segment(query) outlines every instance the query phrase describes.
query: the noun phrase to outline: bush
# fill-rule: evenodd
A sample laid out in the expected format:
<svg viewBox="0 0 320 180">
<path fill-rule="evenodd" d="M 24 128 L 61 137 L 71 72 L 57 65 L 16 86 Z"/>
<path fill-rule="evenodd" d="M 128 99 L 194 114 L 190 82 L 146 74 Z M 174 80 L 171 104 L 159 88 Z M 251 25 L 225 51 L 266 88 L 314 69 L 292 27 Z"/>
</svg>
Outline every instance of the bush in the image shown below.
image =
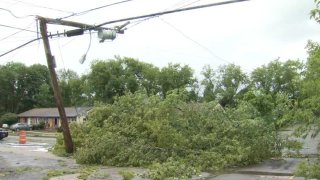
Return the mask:
<svg viewBox="0 0 320 180">
<path fill-rule="evenodd" d="M 300 177 L 304 177 L 308 179 L 320 179 L 320 161 L 318 160 L 317 162 L 313 163 L 311 163 L 304 161 L 300 163 L 294 175 Z"/>
<path fill-rule="evenodd" d="M 17 122 L 18 120 L 17 115 L 14 113 L 7 113 L 3 115 L 0 117 L 0 124 L 8 124 L 9 126 Z"/>
<path fill-rule="evenodd" d="M 45 127 L 45 122 L 41 122 L 38 124 L 33 125 L 33 128 L 32 126 L 33 130 L 43 130 Z"/>
</svg>

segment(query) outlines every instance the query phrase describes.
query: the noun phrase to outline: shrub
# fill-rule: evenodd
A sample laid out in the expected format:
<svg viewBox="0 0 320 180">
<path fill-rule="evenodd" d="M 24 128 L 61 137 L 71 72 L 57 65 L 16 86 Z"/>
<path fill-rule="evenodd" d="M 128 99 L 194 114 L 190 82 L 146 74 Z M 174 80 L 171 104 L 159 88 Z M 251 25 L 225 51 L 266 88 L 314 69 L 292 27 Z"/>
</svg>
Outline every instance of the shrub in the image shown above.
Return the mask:
<svg viewBox="0 0 320 180">
<path fill-rule="evenodd" d="M 18 121 L 17 116 L 15 113 L 7 113 L 5 114 L 0 117 L 0 124 L 8 124 L 9 126 L 17 122 Z"/>
<path fill-rule="evenodd" d="M 320 161 L 318 160 L 317 162 L 313 163 L 311 163 L 304 161 L 300 163 L 294 175 L 300 177 L 304 177 L 308 179 L 320 179 Z"/>
<path fill-rule="evenodd" d="M 41 122 L 38 124 L 33 125 L 33 128 L 32 126 L 33 130 L 43 130 L 45 127 L 45 122 Z"/>
</svg>

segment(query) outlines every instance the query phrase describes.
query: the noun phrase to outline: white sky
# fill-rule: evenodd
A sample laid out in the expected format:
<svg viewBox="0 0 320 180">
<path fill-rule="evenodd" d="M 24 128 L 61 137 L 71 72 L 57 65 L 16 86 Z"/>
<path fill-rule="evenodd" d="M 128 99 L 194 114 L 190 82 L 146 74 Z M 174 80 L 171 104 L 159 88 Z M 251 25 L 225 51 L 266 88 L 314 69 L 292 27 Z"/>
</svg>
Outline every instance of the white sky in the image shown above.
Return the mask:
<svg viewBox="0 0 320 180">
<path fill-rule="evenodd" d="M 320 25 L 309 19 L 309 12 L 315 6 L 313 0 L 252 0 L 250 1 L 167 15 L 151 19 L 134 26 L 136 21 L 132 21 L 124 35 L 118 35 L 114 41 L 99 43 L 96 34 L 92 34 L 92 44 L 84 64 L 80 64 L 78 60 L 87 50 L 90 38 L 88 34 L 74 37 L 54 39 L 50 41 L 53 54 L 56 59 L 57 69 L 68 68 L 81 74 L 89 71 L 91 62 L 96 59 L 109 59 L 117 55 L 131 57 L 162 67 L 171 62 L 174 63 L 187 64 L 195 70 L 196 75 L 199 75 L 204 65 L 208 64 L 215 68 L 226 63 L 234 63 L 241 66 L 244 71 L 250 72 L 255 68 L 278 58 L 283 61 L 290 59 L 296 59 L 305 60 L 307 56 L 305 48 L 308 40 L 320 41 Z M 116 19 L 175 9 L 193 2 L 192 6 L 210 3 L 221 2 L 216 0 L 134 0 L 134 1 L 94 11 L 87 14 L 65 19 L 90 24 L 97 24 Z M 0 8 L 10 9 L 16 16 L 37 15 L 53 18 L 58 18 L 71 14 L 37 7 L 32 4 L 73 12 L 78 12 L 119 1 L 121 0 L 97 0 L 83 1 L 67 0 L 63 1 L 59 0 L 0 0 Z M 37 63 L 46 64 L 42 42 L 38 41 L 0 58 L 0 65 L 11 61 L 24 63 L 28 65 Z M 28 32 L 21 32 L 6 39 L 6 37 L 18 31 L 0 26 L 0 54 L 5 52 L 36 37 L 36 33 Z M 16 19 L 6 11 L 0 10 L 0 24 L 23 28 L 28 27 L 28 30 L 36 31 L 35 17 Z M 48 31 L 53 33 L 60 32 L 71 28 L 49 24 Z M 112 27 L 119 24 L 107 26 Z"/>
</svg>

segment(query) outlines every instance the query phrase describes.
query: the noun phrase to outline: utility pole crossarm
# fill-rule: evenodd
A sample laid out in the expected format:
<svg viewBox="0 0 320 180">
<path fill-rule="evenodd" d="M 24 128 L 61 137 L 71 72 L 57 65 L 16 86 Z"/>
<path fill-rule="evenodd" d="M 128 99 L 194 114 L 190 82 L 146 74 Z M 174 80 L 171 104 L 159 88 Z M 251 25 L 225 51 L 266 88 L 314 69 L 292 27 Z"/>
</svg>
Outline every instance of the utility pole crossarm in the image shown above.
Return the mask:
<svg viewBox="0 0 320 180">
<path fill-rule="evenodd" d="M 53 24 L 67 26 L 75 27 L 80 28 L 86 30 L 97 30 L 104 29 L 108 29 L 110 28 L 99 27 L 95 27 L 95 25 L 91 25 L 77 22 L 61 20 L 59 19 L 48 18 L 39 16 L 37 16 L 38 19 L 42 19 L 43 20 L 48 24 Z"/>
</svg>

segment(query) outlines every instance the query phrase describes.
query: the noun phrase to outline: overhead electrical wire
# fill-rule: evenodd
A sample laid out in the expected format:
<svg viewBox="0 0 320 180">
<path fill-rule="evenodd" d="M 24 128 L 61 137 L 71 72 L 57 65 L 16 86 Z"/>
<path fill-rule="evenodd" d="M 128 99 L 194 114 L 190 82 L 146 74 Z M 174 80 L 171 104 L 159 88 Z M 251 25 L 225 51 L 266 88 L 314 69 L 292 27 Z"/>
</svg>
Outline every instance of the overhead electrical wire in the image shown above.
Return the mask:
<svg viewBox="0 0 320 180">
<path fill-rule="evenodd" d="M 4 53 L 0 55 L 0 57 L 1 57 L 10 53 L 23 47 L 31 43 L 40 39 L 43 39 L 41 38 L 36 38 L 34 39 L 33 39 L 19 46 Z"/>
<path fill-rule="evenodd" d="M 0 57 L 4 56 L 23 47 L 29 44 L 38 40 L 42 39 L 42 37 L 38 37 L 38 38 L 33 39 L 27 42 L 20 45 L 19 46 L 12 49 L 0 55 Z M 58 33 L 54 34 L 51 34 L 47 36 L 50 37 L 54 37 L 58 36 L 59 37 L 65 34 L 63 33 Z"/>
<path fill-rule="evenodd" d="M 181 7 L 177 8 L 174 9 L 178 9 L 189 6 L 190 5 L 198 2 L 202 0 L 197 0 L 188 4 L 184 5 L 182 5 L 186 3 L 190 0 L 183 0 L 179 2 L 172 6 L 173 7 L 179 6 Z M 146 18 L 145 18 L 141 20 L 136 21 L 135 23 L 131 23 L 132 25 L 126 28 L 128 29 L 136 26 L 142 23 L 147 21 L 148 20 L 158 17 L 159 16 L 154 16 Z M 171 8 L 167 8 L 162 11 L 167 11 L 168 9 L 172 9 Z"/>
<path fill-rule="evenodd" d="M 24 31 L 28 32 L 37 33 L 36 31 L 29 30 L 25 28 L 16 27 L 2 24 L 0 24 L 0 26 L 13 29 Z"/>
<path fill-rule="evenodd" d="M 21 28 L 11 27 L 10 25 L 10 28 L 16 29 L 20 30 L 16 32 L 5 37 L 0 39 L 0 41 L 2 41 L 14 36 L 15 35 L 24 31 L 30 32 L 34 32 L 37 33 L 37 32 L 29 30 L 27 29 L 30 28 L 31 25 L 35 23 L 33 22 L 30 24 L 25 28 Z M 4 27 L 7 27 L 7 25 L 4 25 Z"/>
<path fill-rule="evenodd" d="M 71 15 L 66 16 L 59 18 L 56 19 L 60 20 L 68 18 L 75 16 L 78 16 L 86 14 L 93 11 L 108 7 L 115 5 L 116 5 L 132 1 L 134 0 L 124 0 L 122 1 L 121 1 L 105 5 L 94 8 L 80 12 L 71 14 Z"/>
<path fill-rule="evenodd" d="M 105 25 L 110 24 L 127 21 L 138 19 L 146 18 L 148 17 L 159 16 L 167 14 L 171 14 L 179 12 L 187 11 L 192 10 L 199 9 L 216 6 L 224 5 L 229 4 L 243 2 L 248 1 L 250 0 L 229 0 L 231 1 L 227 1 L 215 3 L 206 4 L 204 5 L 194 6 L 186 8 L 172 10 L 155 13 L 145 15 L 137 16 L 126 18 L 115 20 L 105 22 L 100 24 L 93 27 L 86 28 L 83 30 L 93 30 L 93 29 L 101 27 Z M 0 57 L 1 57 L 23 47 L 24 46 L 40 39 L 43 39 L 40 37 L 35 39 L 34 39 L 27 42 L 7 52 L 0 55 Z M 64 35 L 64 33 L 56 33 L 58 34 L 51 35 L 51 37 L 53 36 L 57 36 Z"/>
<path fill-rule="evenodd" d="M 127 21 L 138 19 L 146 18 L 150 17 L 159 16 L 163 15 L 176 13 L 179 12 L 188 11 L 192 10 L 205 8 L 210 7 L 223 5 L 236 3 L 248 1 L 250 0 L 231 0 L 229 1 L 220 2 L 216 3 L 212 3 L 203 5 L 195 6 L 184 8 L 172 10 L 155 13 L 148 14 L 139 16 L 137 16 L 126 18 L 115 20 L 105 22 L 95 26 L 95 27 L 99 27 L 110 24 Z M 91 29 L 93 28 L 89 28 L 87 29 Z"/>
<path fill-rule="evenodd" d="M 63 10 L 54 8 L 48 7 L 45 6 L 32 3 L 19 0 L 15 0 L 13 1 L 17 2 L 31 6 L 39 8 L 46 9 L 50 10 L 64 13 L 73 14 L 74 12 Z"/>
<path fill-rule="evenodd" d="M 214 57 L 226 62 L 230 64 L 232 63 L 222 58 L 217 55 L 211 50 L 207 47 L 203 45 L 189 36 L 184 33 L 179 29 L 170 23 L 166 21 L 162 18 L 160 18 L 163 22 L 172 28 L 179 33 L 184 37 L 197 45 L 209 53 Z"/>
<path fill-rule="evenodd" d="M 192 2 L 191 2 L 180 7 L 178 8 L 183 8 L 189 6 L 198 2 L 202 0 L 197 0 Z"/>
<path fill-rule="evenodd" d="M 41 37 L 37 38 L 36 38 L 29 41 L 20 45 L 19 46 L 14 48 L 10 50 L 5 52 L 6 53 L 0 54 L 0 57 L 2 57 L 8 54 L 21 48 L 26 46 L 27 45 L 31 43 L 39 40 L 43 38 Z M 54 34 L 47 35 L 47 36 L 52 38 L 56 37 L 57 38 L 62 37 L 66 37 L 64 35 L 66 34 L 64 33 L 58 33 Z M 69 43 L 71 43 L 69 42 L 74 40 L 75 39 L 71 40 L 62 46 L 68 45 L 67 44 Z M 84 33 L 87 34 L 92 34 L 93 32 L 89 33 Z M 53 40 L 55 40 L 54 38 Z"/>
<path fill-rule="evenodd" d="M 31 15 L 19 16 L 15 15 L 11 10 L 4 8 L 0 8 L 0 10 L 1 10 L 5 11 L 9 13 L 14 17 L 20 19 L 32 17 L 35 17 L 35 15 Z"/>
</svg>

